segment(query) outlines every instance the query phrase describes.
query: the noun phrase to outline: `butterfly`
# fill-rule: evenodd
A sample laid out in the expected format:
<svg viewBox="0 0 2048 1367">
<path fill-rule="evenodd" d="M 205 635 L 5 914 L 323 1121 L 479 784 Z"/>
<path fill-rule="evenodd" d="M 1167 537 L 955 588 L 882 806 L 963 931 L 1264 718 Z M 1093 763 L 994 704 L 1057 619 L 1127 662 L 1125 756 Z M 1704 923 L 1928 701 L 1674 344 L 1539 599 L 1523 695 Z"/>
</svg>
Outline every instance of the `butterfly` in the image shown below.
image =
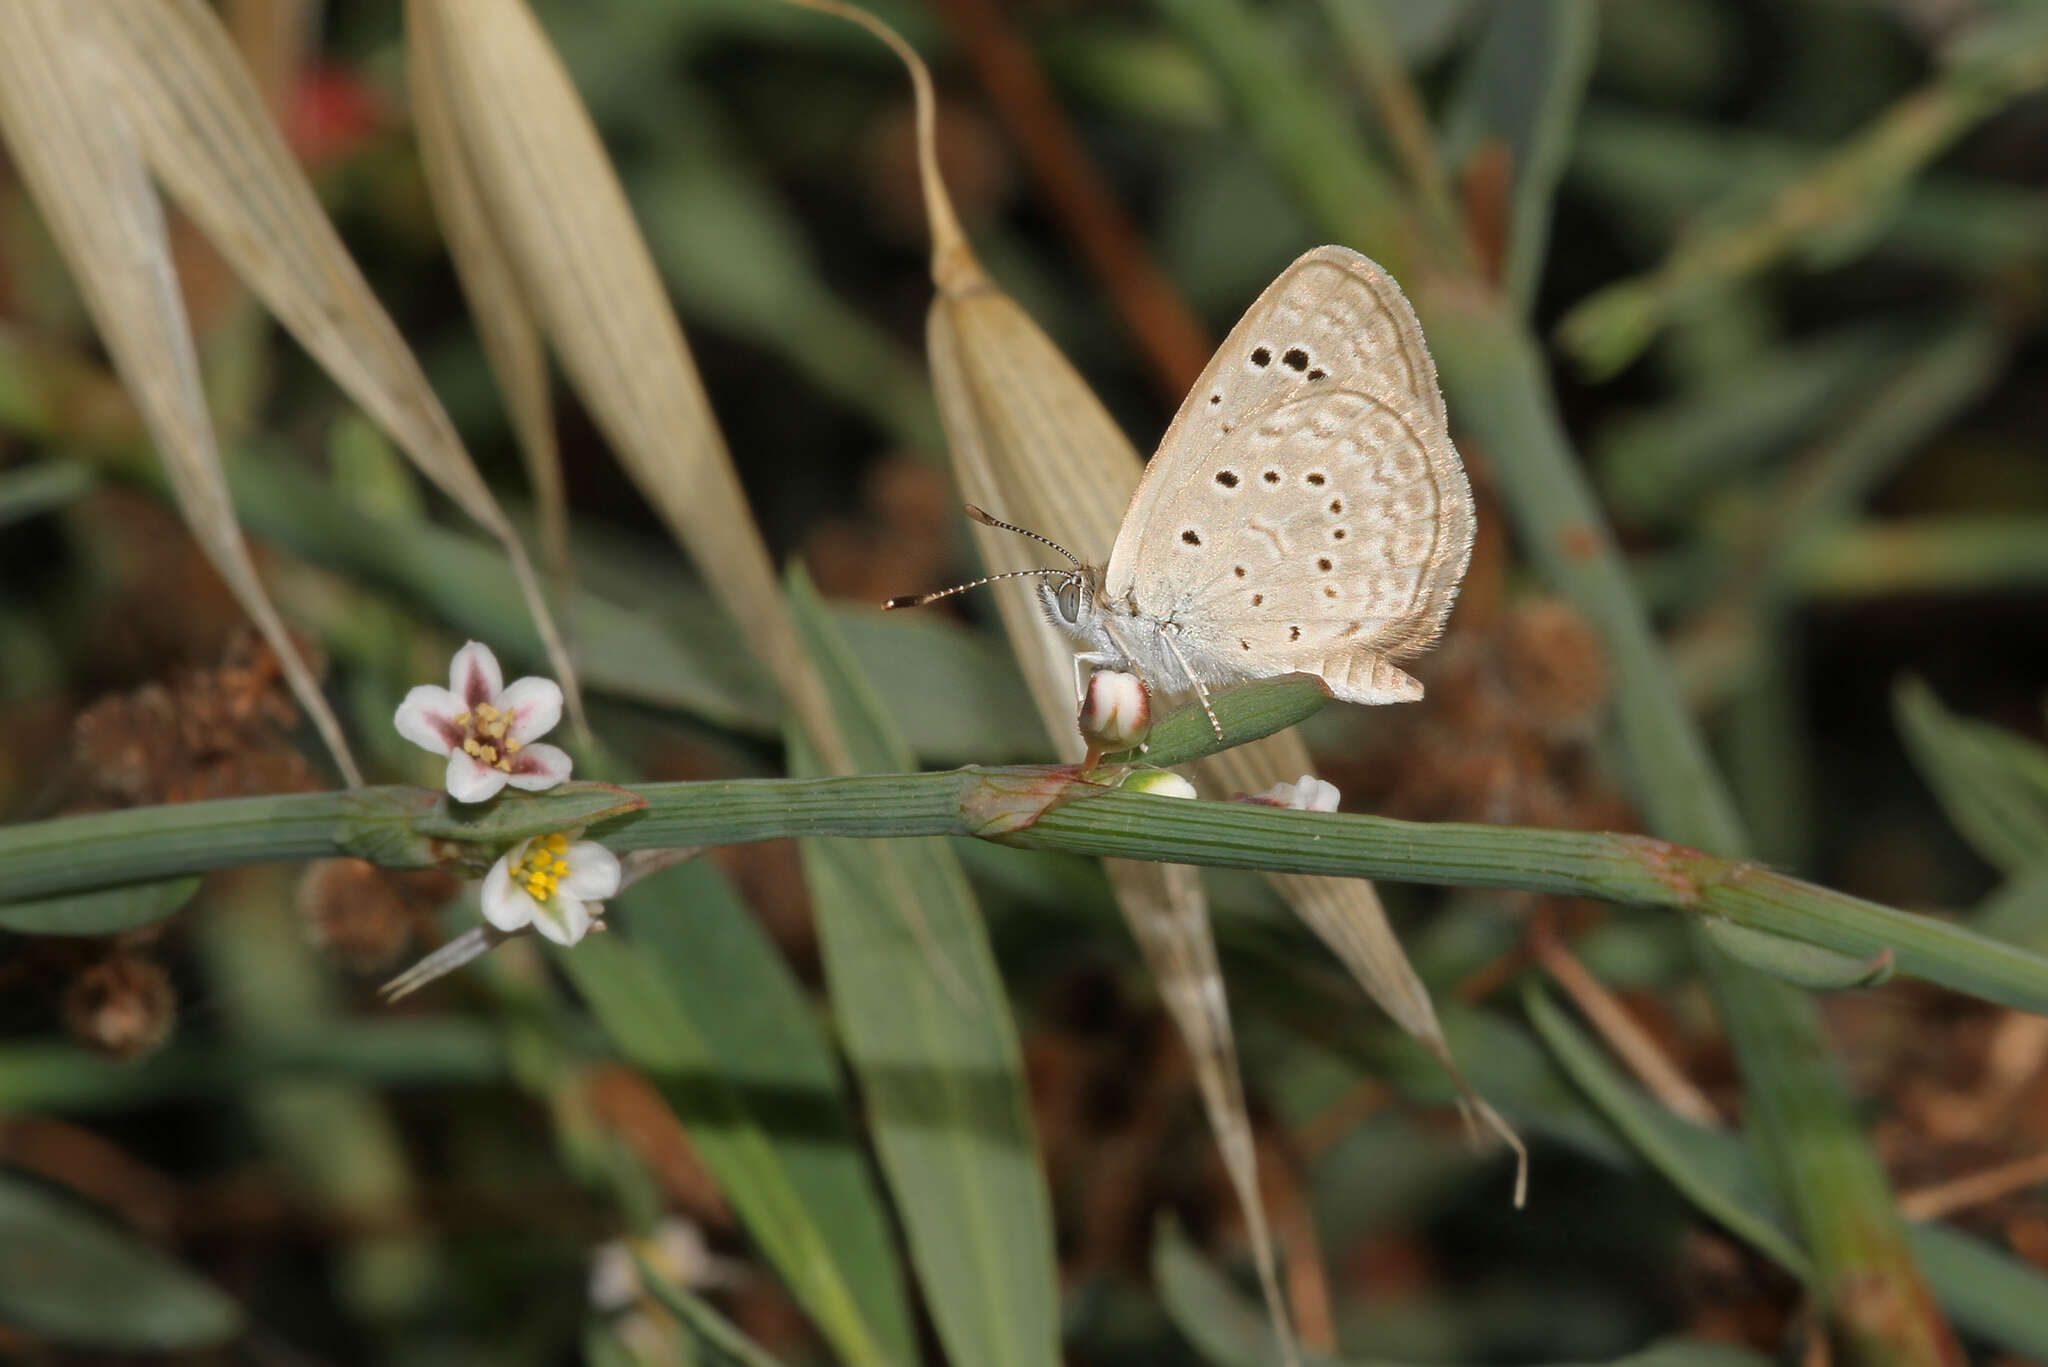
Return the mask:
<svg viewBox="0 0 2048 1367">
<path fill-rule="evenodd" d="M 1076 639 L 1077 686 L 1083 666 L 1129 669 L 1165 692 L 1195 691 L 1219 738 L 1223 737 L 1207 693 L 1213 686 L 1292 673 L 1314 674 L 1339 699 L 1363 704 L 1418 700 L 1423 686 L 1395 664 L 1438 638 L 1468 564 L 1474 535 L 1473 504 L 1418 319 L 1399 287 L 1381 267 L 1357 252 L 1335 245 L 1316 248 L 1294 261 L 1254 300 L 1183 401 L 1133 496 L 1101 570 L 1048 539 L 969 507 L 974 520 L 1036 539 L 1066 557 L 1071 567 L 1018 571 L 1043 578 L 1038 595 L 1051 622 Z M 916 606 L 1012 575 L 999 575 L 933 593 L 890 599 L 884 607 Z"/>
</svg>

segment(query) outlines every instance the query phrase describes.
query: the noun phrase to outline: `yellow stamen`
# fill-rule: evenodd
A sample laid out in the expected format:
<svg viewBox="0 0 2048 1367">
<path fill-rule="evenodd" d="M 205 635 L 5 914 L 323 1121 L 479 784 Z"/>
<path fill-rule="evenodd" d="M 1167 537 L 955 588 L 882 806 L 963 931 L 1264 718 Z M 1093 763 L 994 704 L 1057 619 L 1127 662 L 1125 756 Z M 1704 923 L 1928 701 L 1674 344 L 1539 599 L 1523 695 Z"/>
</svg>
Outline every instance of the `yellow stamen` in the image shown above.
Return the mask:
<svg viewBox="0 0 2048 1367">
<path fill-rule="evenodd" d="M 501 719 L 487 725 L 486 729 L 490 735 L 496 738 L 503 738 L 509 726 L 509 721 Z"/>
<path fill-rule="evenodd" d="M 496 764 L 499 758 L 498 752 L 494 746 L 484 743 L 472 752 L 486 764 Z"/>
<path fill-rule="evenodd" d="M 457 726 L 466 726 L 470 723 L 472 714 L 469 711 L 465 710 L 454 719 Z"/>
<path fill-rule="evenodd" d="M 480 746 L 473 736 L 465 739 L 462 746 L 464 752 L 474 757 L 480 753 Z"/>
<path fill-rule="evenodd" d="M 551 872 L 556 876 L 566 875 L 569 870 L 569 866 L 566 861 L 557 859 L 553 862 Z"/>
<path fill-rule="evenodd" d="M 503 746 L 504 750 L 508 754 L 516 753 L 523 748 L 522 744 L 517 738 L 505 738 Z"/>
<path fill-rule="evenodd" d="M 546 836 L 544 842 L 548 850 L 558 854 L 566 851 L 568 841 L 562 832 L 555 832 Z"/>
</svg>

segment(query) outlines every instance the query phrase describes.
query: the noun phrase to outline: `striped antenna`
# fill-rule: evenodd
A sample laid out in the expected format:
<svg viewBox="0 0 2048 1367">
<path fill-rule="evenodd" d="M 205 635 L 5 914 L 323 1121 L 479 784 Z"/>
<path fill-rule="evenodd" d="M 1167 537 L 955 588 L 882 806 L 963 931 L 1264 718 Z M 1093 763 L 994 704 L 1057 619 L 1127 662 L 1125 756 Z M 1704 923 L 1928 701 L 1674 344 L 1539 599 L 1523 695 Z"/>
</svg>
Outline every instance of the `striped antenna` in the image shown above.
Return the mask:
<svg viewBox="0 0 2048 1367">
<path fill-rule="evenodd" d="M 922 594 L 893 597 L 883 602 L 882 607 L 886 610 L 922 606 L 985 585 L 1017 577 L 1057 575 L 1062 576 L 1071 575 L 1075 571 L 1064 571 L 1052 568 L 1040 568 L 1005 573 L 986 577 L 944 589 Z"/>
<path fill-rule="evenodd" d="M 1083 569 L 1082 562 L 1064 547 L 1042 535 L 996 519 L 974 505 L 968 504 L 963 506 L 970 519 L 983 525 L 1016 533 L 1050 547 L 1071 562 L 1075 569 L 1069 571 L 1047 568 L 1023 570 L 994 575 L 940 590 L 917 595 L 893 596 L 881 605 L 886 610 L 922 606 L 985 585 L 1018 577 L 1041 576 L 1070 576 Z"/>
</svg>

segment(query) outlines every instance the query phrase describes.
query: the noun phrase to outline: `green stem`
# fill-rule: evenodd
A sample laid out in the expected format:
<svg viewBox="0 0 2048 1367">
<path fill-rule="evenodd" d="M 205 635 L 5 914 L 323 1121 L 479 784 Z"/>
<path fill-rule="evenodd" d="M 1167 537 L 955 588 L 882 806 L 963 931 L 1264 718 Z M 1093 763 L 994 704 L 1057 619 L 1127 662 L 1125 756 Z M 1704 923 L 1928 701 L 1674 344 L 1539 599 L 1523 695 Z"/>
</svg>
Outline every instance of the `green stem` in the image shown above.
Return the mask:
<svg viewBox="0 0 2048 1367">
<path fill-rule="evenodd" d="M 521 833 L 585 823 L 615 851 L 729 844 L 801 837 L 976 836 L 1021 848 L 1263 871 L 1334 875 L 1584 896 L 1697 914 L 1867 961 L 1889 951 L 1898 970 L 2021 1009 L 2048 1011 L 2048 957 L 1985 938 L 1954 924 L 1889 908 L 1761 868 L 1645 836 L 1447 823 L 1300 812 L 1247 803 L 1191 801 L 1127 793 L 1075 778 L 1069 768 L 1019 767 L 889 775 L 652 784 L 637 790 L 645 806 L 629 810 L 615 790 L 589 786 L 533 797 L 467 818 L 420 789 L 404 788 L 197 803 L 61 818 L 0 829 L 0 859 L 15 897 L 44 897 L 260 862 L 351 854 L 404 867 L 438 862 L 471 870 Z"/>
</svg>

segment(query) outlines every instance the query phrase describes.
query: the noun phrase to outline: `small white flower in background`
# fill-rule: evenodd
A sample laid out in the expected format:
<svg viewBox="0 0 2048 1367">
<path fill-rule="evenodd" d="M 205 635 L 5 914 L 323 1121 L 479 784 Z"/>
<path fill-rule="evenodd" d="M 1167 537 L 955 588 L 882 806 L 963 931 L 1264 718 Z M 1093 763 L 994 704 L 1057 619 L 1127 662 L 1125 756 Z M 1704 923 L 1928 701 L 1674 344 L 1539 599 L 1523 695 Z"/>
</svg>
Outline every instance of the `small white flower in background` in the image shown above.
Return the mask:
<svg viewBox="0 0 2048 1367">
<path fill-rule="evenodd" d="M 611 1240 L 592 1251 L 588 1291 L 593 1308 L 607 1312 L 621 1309 L 637 1301 L 644 1292 L 635 1251 L 669 1282 L 687 1288 L 705 1288 L 732 1284 L 733 1271 L 711 1251 L 700 1226 L 692 1220 L 672 1215 L 661 1218 L 650 1238 Z"/>
<path fill-rule="evenodd" d="M 1135 674 L 1113 671 L 1096 671 L 1089 679 L 1078 720 L 1080 732 L 1089 745 L 1099 750 L 1127 749 L 1141 740 L 1150 729 L 1150 710 L 1148 693 L 1141 679 Z"/>
<path fill-rule="evenodd" d="M 571 841 L 566 833 L 556 832 L 523 840 L 495 862 L 481 885 L 481 907 L 486 920 L 500 932 L 513 933 L 530 925 L 545 937 L 564 946 L 576 944 L 590 928 L 603 908 L 597 904 L 619 891 L 622 871 L 618 857 L 602 845 L 591 841 Z"/>
<path fill-rule="evenodd" d="M 1192 783 L 1180 775 L 1166 769 L 1141 769 L 1128 776 L 1120 786 L 1123 790 L 1179 798 L 1194 798 L 1198 795 Z"/>
<path fill-rule="evenodd" d="M 1265 792 L 1245 800 L 1289 809 L 1320 812 L 1337 812 L 1341 799 L 1340 790 L 1334 784 L 1305 773 L 1296 783 L 1279 783 Z"/>
<path fill-rule="evenodd" d="M 533 743 L 560 722 L 564 694 L 554 681 L 537 677 L 520 678 L 506 687 L 496 655 L 484 644 L 473 641 L 464 645 L 451 662 L 449 688 L 423 684 L 412 689 L 396 711 L 394 722 L 399 734 L 426 750 L 447 755 L 446 789 L 451 797 L 466 804 L 486 801 L 507 786 L 536 791 L 553 787 L 570 777 L 572 759 L 556 746 Z"/>
</svg>

